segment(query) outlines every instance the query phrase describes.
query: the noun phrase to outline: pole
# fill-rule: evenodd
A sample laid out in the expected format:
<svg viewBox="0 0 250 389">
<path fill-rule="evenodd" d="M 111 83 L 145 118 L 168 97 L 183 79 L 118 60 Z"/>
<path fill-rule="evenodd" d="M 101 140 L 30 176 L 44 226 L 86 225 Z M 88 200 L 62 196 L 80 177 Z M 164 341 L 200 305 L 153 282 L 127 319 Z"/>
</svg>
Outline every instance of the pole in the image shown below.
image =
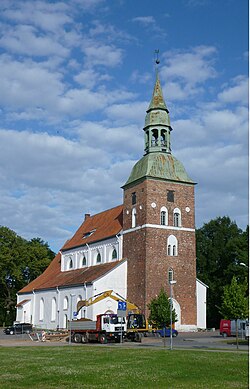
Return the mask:
<svg viewBox="0 0 250 389">
<path fill-rule="evenodd" d="M 72 298 L 77 295 L 73 294 L 70 294 L 70 306 L 69 319 L 70 317 L 69 326 L 69 345 L 71 345 L 71 329 L 72 313 Z"/>
<path fill-rule="evenodd" d="M 172 335 L 172 284 L 170 281 L 170 350 L 174 349 L 173 348 Z"/>
<path fill-rule="evenodd" d="M 70 293 L 70 305 L 69 320 L 69 345 L 71 345 L 71 324 L 72 316 L 71 318 L 72 314 L 71 316 L 72 308 L 72 296 Z"/>
</svg>

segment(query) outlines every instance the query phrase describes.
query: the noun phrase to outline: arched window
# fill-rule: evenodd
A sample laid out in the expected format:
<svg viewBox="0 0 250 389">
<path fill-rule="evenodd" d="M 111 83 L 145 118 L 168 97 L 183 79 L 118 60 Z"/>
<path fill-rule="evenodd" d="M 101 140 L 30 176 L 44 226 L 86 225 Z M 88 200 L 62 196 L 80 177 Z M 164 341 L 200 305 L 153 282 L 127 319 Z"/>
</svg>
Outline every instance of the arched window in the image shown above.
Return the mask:
<svg viewBox="0 0 250 389">
<path fill-rule="evenodd" d="M 172 256 L 177 256 L 178 254 L 178 242 L 175 236 L 174 235 L 170 235 L 167 240 L 167 255 Z"/>
<path fill-rule="evenodd" d="M 55 321 L 56 319 L 56 298 L 54 298 L 56 297 L 52 298 L 51 313 L 51 321 Z"/>
<path fill-rule="evenodd" d="M 116 249 L 113 249 L 112 254 L 112 260 L 118 259 L 117 258 L 117 253 Z"/>
<path fill-rule="evenodd" d="M 87 264 L 86 258 L 87 257 L 83 256 L 82 261 L 82 267 L 86 266 Z"/>
<path fill-rule="evenodd" d="M 158 131 L 157 129 L 153 129 L 152 132 L 152 136 L 151 145 L 153 146 L 157 146 L 158 144 Z"/>
<path fill-rule="evenodd" d="M 63 302 L 63 309 L 66 310 L 68 309 L 68 298 L 69 297 L 65 296 Z"/>
<path fill-rule="evenodd" d="M 96 259 L 96 263 L 101 263 L 101 255 L 102 254 L 98 253 Z"/>
<path fill-rule="evenodd" d="M 160 224 L 163 225 L 168 225 L 168 212 L 166 207 L 161 207 L 160 214 Z"/>
<path fill-rule="evenodd" d="M 73 262 L 72 258 L 70 258 L 68 264 L 68 270 L 72 269 L 73 267 Z"/>
<path fill-rule="evenodd" d="M 40 321 L 44 320 L 44 299 L 42 298 L 40 299 L 39 310 L 39 319 Z"/>
<path fill-rule="evenodd" d="M 136 227 L 136 208 L 133 208 L 132 211 L 132 228 Z"/>
<path fill-rule="evenodd" d="M 174 226 L 177 227 L 181 227 L 181 213 L 179 209 L 177 208 L 175 208 L 174 211 Z"/>
</svg>

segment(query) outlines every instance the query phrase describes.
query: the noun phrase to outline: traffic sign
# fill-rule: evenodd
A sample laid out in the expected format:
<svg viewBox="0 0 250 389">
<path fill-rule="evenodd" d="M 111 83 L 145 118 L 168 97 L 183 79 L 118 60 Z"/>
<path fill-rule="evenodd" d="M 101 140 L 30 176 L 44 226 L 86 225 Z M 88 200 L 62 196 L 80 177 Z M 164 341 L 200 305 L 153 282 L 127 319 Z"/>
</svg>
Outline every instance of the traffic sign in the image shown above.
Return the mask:
<svg viewBox="0 0 250 389">
<path fill-rule="evenodd" d="M 77 317 L 78 313 L 77 312 L 73 312 L 73 316 L 76 317 Z"/>
<path fill-rule="evenodd" d="M 126 311 L 127 307 L 127 303 L 124 301 L 118 301 L 118 310 L 121 311 Z"/>
</svg>

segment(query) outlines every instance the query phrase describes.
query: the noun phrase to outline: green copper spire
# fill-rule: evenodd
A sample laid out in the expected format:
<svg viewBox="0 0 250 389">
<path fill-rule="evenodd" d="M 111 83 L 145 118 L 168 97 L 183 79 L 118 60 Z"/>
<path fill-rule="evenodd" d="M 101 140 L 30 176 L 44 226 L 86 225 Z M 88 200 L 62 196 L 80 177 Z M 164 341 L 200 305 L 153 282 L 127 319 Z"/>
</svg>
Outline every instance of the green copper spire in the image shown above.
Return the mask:
<svg viewBox="0 0 250 389">
<path fill-rule="evenodd" d="M 156 71 L 156 80 L 152 97 L 150 104 L 148 108 L 147 113 L 153 109 L 161 109 L 167 111 L 168 114 L 169 112 L 166 105 L 164 100 L 161 86 L 158 73 L 158 68 Z"/>
<path fill-rule="evenodd" d="M 145 154 L 152 152 L 159 152 L 171 153 L 170 138 L 170 133 L 172 130 L 170 123 L 169 112 L 165 103 L 159 78 L 158 71 L 156 69 L 156 80 L 152 97 L 151 101 L 146 114 L 144 130 L 145 134 Z"/>
<path fill-rule="evenodd" d="M 182 163 L 175 158 L 171 153 L 170 138 L 170 133 L 172 130 L 170 123 L 169 112 L 165 103 L 159 78 L 158 71 L 156 69 L 156 80 L 151 101 L 146 114 L 144 131 L 145 135 L 145 155 L 135 164 L 127 181 L 123 187 L 132 186 L 145 179 L 157 179 L 167 181 L 191 184 L 195 184 L 188 175 Z"/>
</svg>

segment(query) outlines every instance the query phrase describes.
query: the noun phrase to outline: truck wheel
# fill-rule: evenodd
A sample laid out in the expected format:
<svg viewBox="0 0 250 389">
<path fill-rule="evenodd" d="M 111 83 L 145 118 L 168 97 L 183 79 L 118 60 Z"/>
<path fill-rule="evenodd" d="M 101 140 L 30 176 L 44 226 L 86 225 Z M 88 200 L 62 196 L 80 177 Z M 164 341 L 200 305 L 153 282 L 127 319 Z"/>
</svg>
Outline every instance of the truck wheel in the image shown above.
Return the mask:
<svg viewBox="0 0 250 389">
<path fill-rule="evenodd" d="M 107 340 L 106 335 L 102 334 L 104 335 L 100 335 L 99 340 L 101 344 L 106 344 L 107 342 Z"/>
<path fill-rule="evenodd" d="M 81 343 L 81 338 L 82 338 L 80 334 L 76 333 L 75 335 L 74 333 L 73 340 L 75 343 Z"/>
<path fill-rule="evenodd" d="M 142 341 L 142 337 L 140 333 L 136 333 L 135 340 L 135 342 L 141 342 Z"/>
<path fill-rule="evenodd" d="M 87 343 L 88 341 L 87 334 L 82 334 L 81 338 L 81 342 L 83 343 Z"/>
<path fill-rule="evenodd" d="M 12 329 L 10 332 L 10 335 L 13 335 L 14 333 L 14 331 Z"/>
</svg>

